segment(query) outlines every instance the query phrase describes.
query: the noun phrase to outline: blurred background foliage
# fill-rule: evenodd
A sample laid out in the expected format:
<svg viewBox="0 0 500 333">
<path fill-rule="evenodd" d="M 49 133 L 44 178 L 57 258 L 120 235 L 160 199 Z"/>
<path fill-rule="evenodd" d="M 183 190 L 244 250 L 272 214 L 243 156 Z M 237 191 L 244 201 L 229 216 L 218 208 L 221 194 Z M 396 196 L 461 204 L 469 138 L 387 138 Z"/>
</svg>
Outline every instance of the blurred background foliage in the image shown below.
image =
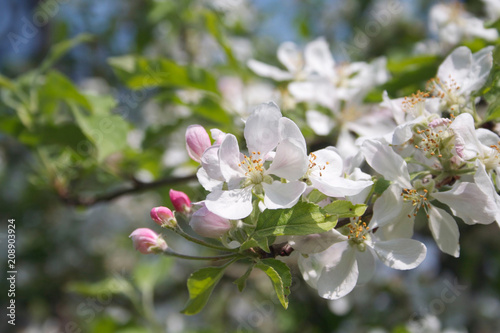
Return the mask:
<svg viewBox="0 0 500 333">
<path fill-rule="evenodd" d="M 151 226 L 149 209 L 161 205 L 172 207 L 167 195 L 170 188 L 185 191 L 195 202 L 205 196 L 195 177 L 196 165 L 189 160 L 183 144 L 185 127 L 196 123 L 242 135 L 242 119 L 253 106 L 271 99 L 278 101 L 284 114 L 303 126 L 305 107 L 290 102 L 283 90 L 250 72 L 245 63 L 251 57 L 277 66 L 276 49 L 281 42 L 290 40 L 302 45 L 321 35 L 327 39 L 337 61 L 369 60 L 386 55 L 392 80 L 368 94 L 367 101 L 380 102 L 383 89 L 393 97 L 402 96 L 425 86 L 425 81 L 434 75 L 443 55 L 412 55 L 413 44 L 428 37 L 427 13 L 434 0 L 402 1 L 403 14 L 393 18 L 362 48 L 351 48 L 355 34 L 373 19 L 373 8 L 391 1 L 261 0 L 250 1 L 156 0 L 105 1 L 89 0 L 3 1 L 0 13 L 0 218 L 16 218 L 17 252 L 17 332 L 316 332 L 339 331 L 406 332 L 430 325 L 440 331 L 500 332 L 500 248 L 496 226 L 461 226 L 462 255 L 458 260 L 441 254 L 429 239 L 427 228 L 420 228 L 419 237 L 430 248 L 426 261 L 412 272 L 395 272 L 379 267 L 375 279 L 340 301 L 323 301 L 300 277 L 297 267 L 292 267 L 294 281 L 289 310 L 282 309 L 276 299 L 269 297 L 272 285 L 259 274 L 252 276 L 243 294 L 230 282 L 245 272 L 245 267 L 230 269 L 204 312 L 190 318 L 179 313 L 188 296 L 185 282 L 190 273 L 203 264 L 138 254 L 127 237 L 134 228 Z M 197 254 L 199 250 L 167 233 L 167 243 L 180 252 Z M 315 147 L 333 144 L 304 127 L 307 143 Z M 485 16 L 480 2 L 469 0 L 464 6 L 479 16 Z M 485 46 L 481 40 L 466 42 L 473 52 Z M 6 239 L 6 228 L 1 231 L 3 253 Z M 10 329 L 4 320 L 0 321 L 1 332 Z M 0 283 L 2 294 L 8 288 L 4 278 Z M 452 301 L 443 300 L 443 293 L 454 296 Z M 3 310 L 7 298 L 2 296 Z"/>
</svg>

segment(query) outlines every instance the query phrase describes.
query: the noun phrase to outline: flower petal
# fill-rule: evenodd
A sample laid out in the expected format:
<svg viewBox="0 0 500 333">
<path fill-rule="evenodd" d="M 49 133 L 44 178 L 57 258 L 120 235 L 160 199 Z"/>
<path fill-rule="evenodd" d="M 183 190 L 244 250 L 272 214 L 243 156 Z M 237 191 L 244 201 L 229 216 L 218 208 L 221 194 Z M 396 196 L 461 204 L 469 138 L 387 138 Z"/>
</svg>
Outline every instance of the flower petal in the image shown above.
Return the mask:
<svg viewBox="0 0 500 333">
<path fill-rule="evenodd" d="M 236 219 L 241 219 L 251 214 L 253 208 L 252 203 L 252 187 L 247 187 L 243 189 L 237 189 L 225 191 L 219 190 L 215 190 L 208 195 L 206 199 L 205 204 L 208 210 L 215 214 L 227 219 L 238 220 Z"/>
<path fill-rule="evenodd" d="M 253 59 L 251 59 L 247 62 L 247 66 L 254 72 L 258 75 L 264 77 L 268 77 L 273 79 L 276 81 L 285 81 L 290 80 L 294 77 L 292 74 L 286 71 L 282 70 L 278 68 L 261 62 Z"/>
<path fill-rule="evenodd" d="M 297 181 L 292 182 L 288 183 L 282 183 L 278 181 L 274 181 L 272 184 L 262 183 L 265 192 L 264 205 L 269 209 L 277 209 L 290 208 L 296 204 L 300 197 L 307 187 L 305 183 Z"/>
<path fill-rule="evenodd" d="M 373 253 L 369 250 L 363 251 L 365 252 L 356 251 L 356 258 L 359 274 L 358 278 L 357 285 L 363 284 L 369 281 L 373 277 L 375 269 L 375 262 Z"/>
<path fill-rule="evenodd" d="M 266 173 L 269 174 L 273 174 L 279 177 L 291 180 L 296 180 L 302 177 L 306 173 L 308 165 L 308 158 L 303 149 L 292 140 L 287 139 L 282 141 L 281 141 L 276 150 L 276 154 L 272 163 Z"/>
<path fill-rule="evenodd" d="M 321 297 L 332 300 L 340 298 L 346 295 L 352 291 L 356 285 L 359 275 L 358 266 L 356 260 L 356 250 L 351 247 L 347 242 L 342 242 L 333 245 L 329 248 L 328 252 L 332 254 L 327 265 L 325 267 L 321 273 L 317 283 L 318 293 Z"/>
<path fill-rule="evenodd" d="M 459 230 L 456 222 L 452 216 L 442 209 L 432 206 L 429 210 L 429 227 L 438 246 L 442 251 L 455 257 L 459 257 L 460 246 L 459 245 Z"/>
<path fill-rule="evenodd" d="M 305 154 L 307 153 L 307 149 L 305 139 L 302 133 L 297 125 L 293 121 L 286 117 L 282 117 L 279 121 L 280 142 L 287 139 L 292 141 L 302 148 Z"/>
<path fill-rule="evenodd" d="M 319 253 L 324 251 L 334 244 L 340 242 L 347 241 L 348 237 L 342 234 L 333 228 L 332 230 L 318 234 L 314 234 L 302 236 L 290 236 L 289 240 L 289 244 L 293 247 L 294 251 L 296 251 L 302 254 L 310 254 Z"/>
<path fill-rule="evenodd" d="M 307 110 L 306 113 L 306 120 L 309 127 L 318 135 L 325 136 L 329 134 L 333 128 L 335 124 L 332 118 L 316 110 Z"/>
<path fill-rule="evenodd" d="M 278 106 L 273 102 L 261 104 L 254 110 L 245 123 L 244 136 L 250 153 L 254 152 L 260 152 L 264 157 L 267 153 L 275 148 L 279 141 L 280 136 L 278 131 L 279 125 L 279 121 L 282 116 Z"/>
<path fill-rule="evenodd" d="M 393 240 L 373 242 L 372 248 L 383 263 L 389 267 L 400 270 L 406 270 L 415 268 L 425 259 L 427 250 L 424 244 L 416 240 L 410 239 L 393 239 Z"/>
<path fill-rule="evenodd" d="M 221 174 L 226 181 L 229 181 L 233 179 L 242 177 L 244 176 L 244 172 L 239 165 L 241 162 L 241 156 L 238 145 L 236 137 L 231 134 L 227 134 L 220 146 L 219 151 L 220 170 Z"/>
<path fill-rule="evenodd" d="M 335 78 L 335 62 L 331 54 L 328 44 L 324 38 L 319 38 L 307 44 L 304 51 L 304 55 L 306 63 L 307 68 L 310 69 L 320 75 L 329 78 Z"/>
<path fill-rule="evenodd" d="M 395 153 L 389 145 L 374 140 L 366 139 L 362 145 L 361 150 L 365 157 L 368 164 L 376 171 L 382 175 L 387 179 L 398 183 L 402 187 L 407 188 L 411 188 L 410 179 L 406 162 L 402 157 Z"/>
<path fill-rule="evenodd" d="M 278 47 L 277 54 L 278 60 L 287 68 L 289 72 L 294 73 L 298 73 L 302 69 L 303 65 L 303 61 L 301 52 L 297 46 L 297 45 L 291 42 L 284 42 Z"/>
</svg>

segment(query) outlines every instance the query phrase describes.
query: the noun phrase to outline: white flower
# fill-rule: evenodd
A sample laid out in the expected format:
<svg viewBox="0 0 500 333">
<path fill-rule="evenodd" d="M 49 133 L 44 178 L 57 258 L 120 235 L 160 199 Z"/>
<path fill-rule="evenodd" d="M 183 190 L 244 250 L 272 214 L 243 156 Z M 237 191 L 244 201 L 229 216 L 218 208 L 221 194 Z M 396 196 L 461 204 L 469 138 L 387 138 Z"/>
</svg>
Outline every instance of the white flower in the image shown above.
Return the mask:
<svg viewBox="0 0 500 333">
<path fill-rule="evenodd" d="M 458 45 L 461 41 L 477 37 L 490 41 L 495 41 L 498 37 L 498 33 L 495 28 L 486 29 L 482 20 L 473 16 L 464 10 L 462 4 L 458 3 L 444 4 L 438 4 L 432 7 L 429 16 L 430 31 L 439 37 L 440 40 L 449 45 Z"/>
<path fill-rule="evenodd" d="M 444 61 L 439 67 L 436 80 L 431 80 L 430 88 L 433 94 L 441 99 L 441 110 L 448 110 L 452 113 L 458 114 L 464 111 L 471 113 L 470 108 L 466 108 L 467 103 L 470 103 L 471 93 L 482 87 L 485 83 L 488 77 L 493 64 L 493 59 L 492 54 L 493 46 L 487 47 L 473 54 L 467 47 L 462 46 L 455 49 Z"/>
<path fill-rule="evenodd" d="M 253 209 L 252 202 L 252 194 L 264 194 L 264 204 L 268 209 L 290 208 L 297 202 L 306 187 L 304 183 L 297 180 L 303 176 L 307 169 L 307 157 L 305 147 L 305 141 L 298 127 L 290 119 L 282 117 L 277 105 L 271 102 L 258 107 L 246 121 L 244 134 L 249 152 L 247 156 L 240 153 L 236 137 L 230 134 L 226 135 L 218 150 L 219 169 L 215 168 L 214 176 L 220 175 L 227 184 L 228 190 L 220 188 L 214 188 L 207 198 L 205 204 L 208 209 L 219 216 L 229 219 L 240 219 L 249 215 Z M 272 175 L 288 180 L 286 183 L 274 180 Z M 269 166 L 265 166 L 271 155 L 275 156 Z M 216 165 L 215 161 L 212 165 Z"/>
<path fill-rule="evenodd" d="M 344 163 L 340 155 L 331 147 L 311 153 L 309 157 L 309 167 L 305 177 L 311 181 L 313 187 L 317 189 L 325 195 L 333 197 L 341 197 L 357 195 L 358 194 L 373 184 L 370 176 L 357 180 L 350 179 L 345 177 L 344 168 Z"/>
<path fill-rule="evenodd" d="M 500 2 L 497 0 L 482 0 L 485 6 L 485 12 L 488 16 L 488 17 L 491 21 L 495 21 L 499 19 L 500 17 Z"/>
<path fill-rule="evenodd" d="M 386 241 L 377 240 L 365 223 L 354 220 L 347 227 L 349 232 L 347 237 L 336 230 L 331 231 L 336 237 L 336 243 L 323 252 L 309 255 L 308 258 L 300 257 L 299 262 L 299 267 L 306 282 L 313 287 L 318 289 L 318 293 L 321 297 L 332 300 L 340 298 L 351 292 L 357 284 L 361 284 L 367 282 L 373 274 L 374 268 L 374 254 L 387 266 L 395 269 L 406 270 L 416 268 L 426 257 L 426 246 L 418 241 L 410 239 L 397 239 Z"/>
</svg>

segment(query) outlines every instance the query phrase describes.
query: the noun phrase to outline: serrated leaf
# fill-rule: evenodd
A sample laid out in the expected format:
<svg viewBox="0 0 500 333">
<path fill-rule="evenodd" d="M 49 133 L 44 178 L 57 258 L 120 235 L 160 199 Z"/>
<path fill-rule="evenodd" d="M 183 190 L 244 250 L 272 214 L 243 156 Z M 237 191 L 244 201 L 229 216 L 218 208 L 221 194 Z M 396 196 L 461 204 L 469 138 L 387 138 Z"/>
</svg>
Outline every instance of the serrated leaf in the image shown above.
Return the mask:
<svg viewBox="0 0 500 333">
<path fill-rule="evenodd" d="M 352 204 L 352 202 L 344 200 L 338 200 L 324 207 L 323 209 L 326 213 L 337 216 L 339 218 L 346 218 L 362 216 L 366 210 L 367 206 L 363 204 Z"/>
<path fill-rule="evenodd" d="M 298 202 L 293 208 L 272 210 L 268 209 L 260 214 L 253 236 L 253 238 L 259 238 L 271 236 L 290 235 L 305 235 L 324 232 L 332 229 L 336 223 L 335 221 L 327 221 L 319 206 L 312 203 Z"/>
<path fill-rule="evenodd" d="M 187 284 L 190 298 L 185 307 L 181 312 L 187 315 L 192 315 L 201 311 L 206 304 L 214 288 L 222 277 L 227 266 L 227 265 L 217 267 L 211 267 L 203 268 L 193 273 L 189 278 Z"/>
<path fill-rule="evenodd" d="M 254 267 L 254 265 L 250 265 L 245 273 L 239 278 L 233 282 L 233 283 L 237 285 L 239 291 L 242 292 L 244 289 L 246 285 L 246 282 L 252 271 Z"/>
<path fill-rule="evenodd" d="M 264 259 L 255 265 L 255 267 L 261 269 L 270 278 L 274 288 L 277 296 L 285 310 L 288 306 L 288 298 L 287 298 L 290 293 L 290 288 L 292 281 L 292 279 L 289 267 L 284 263 L 280 261 L 275 259 L 270 258 L 268 259 Z"/>
</svg>

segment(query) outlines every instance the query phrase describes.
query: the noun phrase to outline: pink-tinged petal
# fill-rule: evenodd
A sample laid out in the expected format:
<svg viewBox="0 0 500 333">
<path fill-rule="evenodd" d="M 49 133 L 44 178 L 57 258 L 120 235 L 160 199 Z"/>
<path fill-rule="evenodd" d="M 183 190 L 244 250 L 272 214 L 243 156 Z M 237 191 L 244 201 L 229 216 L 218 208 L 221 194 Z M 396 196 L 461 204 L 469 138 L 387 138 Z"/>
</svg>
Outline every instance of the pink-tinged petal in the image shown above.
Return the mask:
<svg viewBox="0 0 500 333">
<path fill-rule="evenodd" d="M 201 163 L 203 168 L 206 172 L 209 177 L 218 180 L 223 181 L 224 179 L 220 169 L 219 151 L 220 145 L 215 145 L 208 148 L 204 153 L 201 158 Z"/>
<path fill-rule="evenodd" d="M 199 168 L 196 174 L 198 180 L 205 190 L 209 191 L 210 192 L 214 190 L 215 189 L 221 189 L 223 184 L 223 181 L 212 178 L 209 176 L 204 168 Z"/>
<path fill-rule="evenodd" d="M 252 187 L 248 187 L 243 189 L 237 189 L 225 191 L 215 190 L 207 196 L 205 203 L 207 209 L 215 214 L 227 219 L 235 220 L 245 218 L 252 212 Z"/>
<path fill-rule="evenodd" d="M 473 117 L 467 113 L 463 113 L 456 117 L 452 123 L 449 128 L 452 129 L 460 145 L 461 156 L 464 160 L 468 160 L 476 157 L 480 153 L 482 149 L 481 144 L 477 137 Z"/>
<path fill-rule="evenodd" d="M 407 164 L 402 157 L 395 153 L 389 145 L 373 140 L 368 139 L 363 142 L 361 150 L 365 157 L 368 164 L 376 171 L 381 174 L 384 178 L 398 183 L 402 187 L 407 188 L 411 188 L 410 180 L 410 176 L 408 172 Z"/>
<path fill-rule="evenodd" d="M 157 233 L 150 229 L 146 228 L 139 228 L 134 230 L 129 237 L 132 239 L 135 249 L 144 254 L 150 254 L 159 252 L 163 251 L 167 249 L 167 244 Z"/>
<path fill-rule="evenodd" d="M 186 142 L 186 147 L 189 155 L 195 162 L 200 162 L 201 157 L 204 152 L 207 148 L 211 146 L 211 142 L 208 134 L 202 126 L 198 125 L 192 125 L 187 128 L 185 136 Z"/>
<path fill-rule="evenodd" d="M 287 81 L 292 79 L 293 75 L 290 73 L 273 66 L 266 64 L 256 60 L 251 59 L 247 62 L 247 66 L 256 74 L 263 77 L 267 77 L 271 78 L 276 81 Z"/>
<path fill-rule="evenodd" d="M 297 45 L 291 42 L 284 42 L 278 47 L 277 54 L 278 60 L 287 68 L 289 72 L 294 73 L 298 73 L 302 69 L 303 65 L 303 60 L 301 52 L 297 46 Z"/>
<path fill-rule="evenodd" d="M 189 223 L 191 227 L 195 232 L 201 236 L 211 238 L 219 238 L 231 229 L 231 224 L 229 220 L 219 216 L 211 212 L 204 206 L 203 206 L 193 214 Z"/>
<path fill-rule="evenodd" d="M 459 243 L 459 230 L 456 222 L 452 216 L 442 209 L 432 206 L 429 210 L 429 226 L 432 234 L 438 246 L 442 251 L 455 257 L 459 257 L 460 248 Z"/>
<path fill-rule="evenodd" d="M 175 217 L 173 213 L 169 208 L 161 206 L 157 207 L 154 207 L 150 212 L 150 216 L 154 222 L 161 226 L 174 227 L 175 227 L 177 223 Z"/>
<path fill-rule="evenodd" d="M 191 208 L 191 201 L 188 196 L 184 192 L 178 191 L 171 189 L 169 192 L 169 196 L 174 208 L 177 212 L 182 212 L 186 213 L 190 212 Z"/>
<path fill-rule="evenodd" d="M 282 183 L 278 181 L 274 181 L 272 184 L 262 183 L 265 192 L 264 205 L 269 209 L 279 209 L 290 208 L 294 206 L 298 201 L 300 197 L 307 187 L 305 183 L 297 181 L 292 182 L 288 183 Z"/>
<path fill-rule="evenodd" d="M 229 182 L 231 180 L 237 178 L 244 177 L 244 172 L 240 165 L 242 160 L 237 141 L 236 137 L 232 134 L 228 134 L 222 142 L 218 152 L 220 166 L 220 170 L 221 174 L 225 180 Z"/>
<path fill-rule="evenodd" d="M 282 117 L 279 121 L 280 141 L 287 140 L 293 141 L 298 146 L 302 148 L 305 154 L 307 153 L 307 149 L 305 139 L 299 128 L 293 121 L 286 117 Z"/>
<path fill-rule="evenodd" d="M 280 134 L 278 130 L 279 126 L 279 121 L 282 116 L 278 106 L 274 102 L 264 103 L 255 108 L 245 123 L 244 135 L 250 155 L 253 152 L 260 152 L 262 157 L 264 156 L 269 152 L 275 148 L 278 143 L 280 138 Z"/>
<path fill-rule="evenodd" d="M 296 180 L 302 177 L 306 173 L 308 166 L 308 158 L 304 150 L 293 141 L 288 139 L 281 141 L 277 148 L 275 157 L 269 168 L 266 172 L 266 174 L 271 174 L 290 180 Z"/>
<path fill-rule="evenodd" d="M 408 270 L 417 267 L 425 259 L 427 250 L 424 244 L 418 241 L 411 239 L 395 239 L 391 240 L 374 242 L 371 246 L 376 254 L 385 265 L 394 269 L 403 270 Z"/>
<path fill-rule="evenodd" d="M 356 260 L 356 250 L 349 246 L 348 242 L 341 242 L 331 246 L 328 251 L 332 256 L 327 264 L 321 273 L 317 283 L 318 293 L 321 297 L 332 300 L 341 298 L 351 292 L 356 285 L 359 274 L 358 266 Z"/>
</svg>

